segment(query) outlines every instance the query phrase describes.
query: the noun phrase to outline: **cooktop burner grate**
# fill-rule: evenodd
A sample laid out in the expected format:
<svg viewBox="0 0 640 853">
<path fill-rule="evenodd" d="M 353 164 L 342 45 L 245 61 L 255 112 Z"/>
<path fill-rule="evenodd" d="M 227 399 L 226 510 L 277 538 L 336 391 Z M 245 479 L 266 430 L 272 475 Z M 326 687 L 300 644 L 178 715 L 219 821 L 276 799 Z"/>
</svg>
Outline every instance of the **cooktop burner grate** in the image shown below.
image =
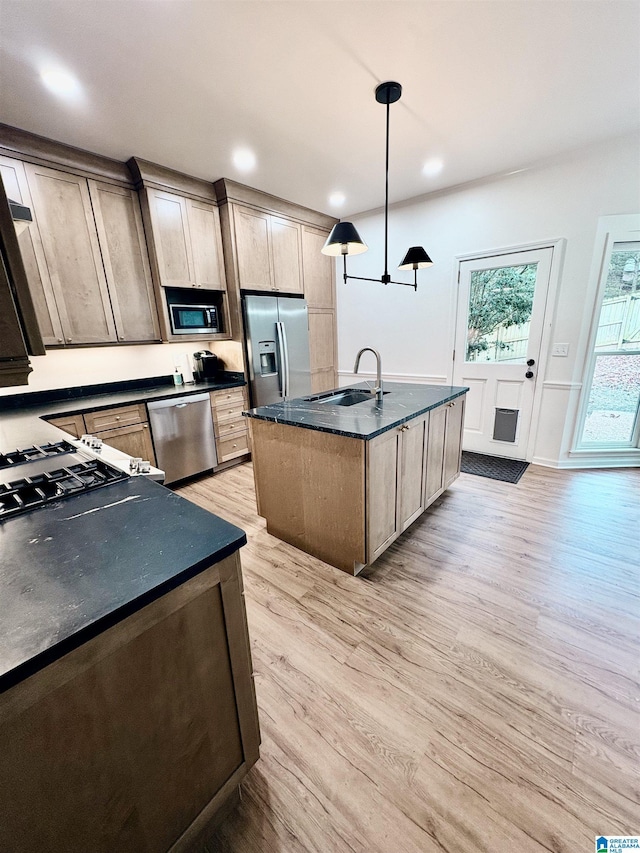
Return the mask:
<svg viewBox="0 0 640 853">
<path fill-rule="evenodd" d="M 91 458 L 76 452 L 60 459 L 67 466 L 56 468 L 51 464 L 52 460 L 47 460 L 49 470 L 37 470 L 33 459 L 31 465 L 19 466 L 12 474 L 24 473 L 25 476 L 6 482 L 0 482 L 0 520 L 37 508 L 46 504 L 107 485 L 128 478 L 128 474 L 100 459 Z"/>
<path fill-rule="evenodd" d="M 2 469 L 23 463 L 71 452 L 75 451 L 75 447 L 68 442 L 63 440 L 63 441 L 41 445 L 35 445 L 6 453 L 0 453 L 0 469 Z"/>
</svg>

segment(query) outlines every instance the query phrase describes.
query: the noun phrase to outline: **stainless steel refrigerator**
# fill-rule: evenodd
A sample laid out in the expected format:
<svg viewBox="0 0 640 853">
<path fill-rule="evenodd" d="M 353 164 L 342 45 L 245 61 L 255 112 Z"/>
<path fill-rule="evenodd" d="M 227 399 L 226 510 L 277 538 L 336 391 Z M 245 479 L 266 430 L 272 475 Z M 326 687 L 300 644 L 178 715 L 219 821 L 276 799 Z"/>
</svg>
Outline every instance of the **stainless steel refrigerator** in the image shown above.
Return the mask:
<svg viewBox="0 0 640 853">
<path fill-rule="evenodd" d="M 243 296 L 243 306 L 252 406 L 261 406 L 288 398 L 304 396 L 311 393 L 308 317 L 307 302 L 301 298 L 264 295 Z"/>
</svg>

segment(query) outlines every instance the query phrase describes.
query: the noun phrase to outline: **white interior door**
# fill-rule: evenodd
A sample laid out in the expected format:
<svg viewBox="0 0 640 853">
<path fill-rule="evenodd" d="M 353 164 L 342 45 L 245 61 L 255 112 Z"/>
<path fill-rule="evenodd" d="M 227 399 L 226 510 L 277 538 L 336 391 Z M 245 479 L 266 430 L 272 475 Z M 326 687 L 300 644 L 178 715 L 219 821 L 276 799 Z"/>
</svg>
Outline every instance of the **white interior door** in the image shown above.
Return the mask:
<svg viewBox="0 0 640 853">
<path fill-rule="evenodd" d="M 526 459 L 549 281 L 553 248 L 541 248 L 460 262 L 454 369 L 454 385 L 469 386 L 465 418 L 463 445 L 465 450 L 517 459 Z"/>
</svg>

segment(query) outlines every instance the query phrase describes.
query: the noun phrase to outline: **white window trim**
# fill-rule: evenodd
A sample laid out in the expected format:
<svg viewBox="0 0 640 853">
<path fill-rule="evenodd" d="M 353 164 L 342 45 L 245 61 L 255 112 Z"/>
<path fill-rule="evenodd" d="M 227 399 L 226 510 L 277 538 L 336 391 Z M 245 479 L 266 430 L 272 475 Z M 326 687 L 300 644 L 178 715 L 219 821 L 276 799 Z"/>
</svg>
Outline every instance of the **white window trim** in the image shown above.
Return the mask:
<svg viewBox="0 0 640 853">
<path fill-rule="evenodd" d="M 578 457 L 597 456 L 602 458 L 640 453 L 637 446 L 640 427 L 640 416 L 636 420 L 633 437 L 627 444 L 616 443 L 611 445 L 580 442 L 584 428 L 596 360 L 595 343 L 597 335 L 601 305 L 606 284 L 606 276 L 614 243 L 640 241 L 640 214 L 604 216 L 599 219 L 590 278 L 589 292 L 593 294 L 592 298 L 586 300 L 591 306 L 591 317 L 588 327 L 589 331 L 582 363 L 582 387 L 573 439 L 572 448 L 569 452 L 569 457 Z"/>
</svg>

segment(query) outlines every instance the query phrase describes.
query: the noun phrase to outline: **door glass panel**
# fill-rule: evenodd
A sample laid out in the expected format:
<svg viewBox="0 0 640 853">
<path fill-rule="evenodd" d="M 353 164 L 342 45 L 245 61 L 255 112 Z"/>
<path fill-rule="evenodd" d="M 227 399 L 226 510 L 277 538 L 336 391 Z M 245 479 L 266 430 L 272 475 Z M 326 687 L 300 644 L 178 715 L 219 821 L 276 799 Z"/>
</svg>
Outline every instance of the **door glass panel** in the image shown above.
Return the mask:
<svg viewBox="0 0 640 853">
<path fill-rule="evenodd" d="M 467 344 L 465 361 L 470 362 L 493 362 L 516 364 L 526 362 L 529 337 L 529 331 L 536 280 L 537 263 L 494 268 L 472 271 L 470 283 L 467 328 Z"/>
<path fill-rule="evenodd" d="M 627 444 L 632 441 L 640 396 L 640 354 L 628 355 L 597 355 L 588 404 L 583 435 L 583 442 Z"/>
<path fill-rule="evenodd" d="M 598 327 L 595 348 L 596 352 L 619 350 L 640 350 L 640 241 L 620 243 L 614 243 L 605 286 Z"/>
</svg>

